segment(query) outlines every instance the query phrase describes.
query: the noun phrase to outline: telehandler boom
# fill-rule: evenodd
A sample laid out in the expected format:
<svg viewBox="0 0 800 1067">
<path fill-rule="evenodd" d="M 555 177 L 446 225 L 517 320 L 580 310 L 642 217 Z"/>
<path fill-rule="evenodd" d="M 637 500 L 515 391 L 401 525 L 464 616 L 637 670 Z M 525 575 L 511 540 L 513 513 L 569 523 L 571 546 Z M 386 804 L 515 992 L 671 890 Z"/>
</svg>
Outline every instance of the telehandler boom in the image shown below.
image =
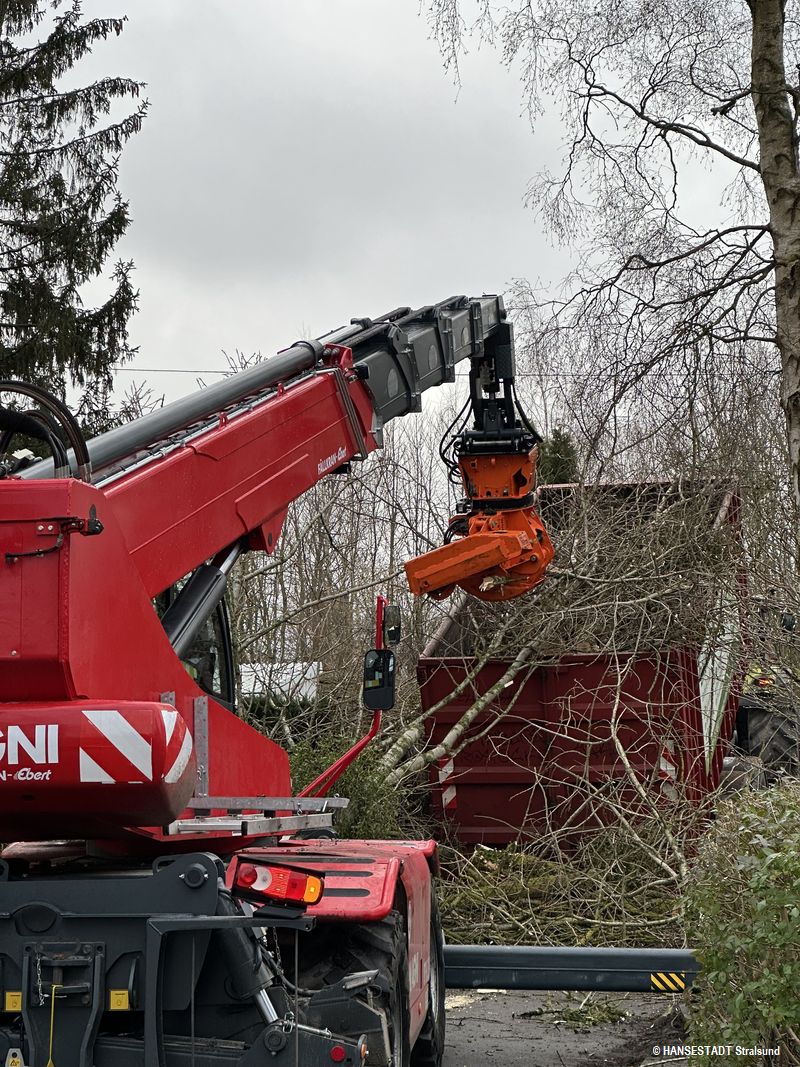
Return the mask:
<svg viewBox="0 0 800 1067">
<path fill-rule="evenodd" d="M 409 566 L 412 588 L 439 596 L 458 584 L 487 599 L 520 594 L 542 576 L 553 549 L 530 507 L 536 434 L 515 416 L 513 338 L 500 298 L 485 295 L 359 320 L 314 341 L 301 341 L 263 363 L 88 442 L 63 404 L 35 385 L 2 381 L 0 393 L 16 399 L 0 413 L 0 840 L 8 842 L 0 859 L 0 1067 L 190 1067 L 350 1064 L 438 1067 L 444 1044 L 442 942 L 432 889 L 437 857 L 434 841 L 340 841 L 331 830 L 332 813 L 347 801 L 320 795 L 293 797 L 287 754 L 236 715 L 224 590 L 232 566 L 244 551 L 274 552 L 289 505 L 321 479 L 380 447 L 385 423 L 420 408 L 423 391 L 454 380 L 458 362 L 469 360 L 474 428 L 462 434 L 456 451 L 468 500 L 450 528 L 448 545 Z M 394 665 L 381 640 L 368 658 L 367 705 L 379 709 Z M 52 458 L 35 461 L 12 444 L 19 434 L 39 439 Z M 201 670 L 186 671 L 198 641 L 206 651 Z"/>
</svg>

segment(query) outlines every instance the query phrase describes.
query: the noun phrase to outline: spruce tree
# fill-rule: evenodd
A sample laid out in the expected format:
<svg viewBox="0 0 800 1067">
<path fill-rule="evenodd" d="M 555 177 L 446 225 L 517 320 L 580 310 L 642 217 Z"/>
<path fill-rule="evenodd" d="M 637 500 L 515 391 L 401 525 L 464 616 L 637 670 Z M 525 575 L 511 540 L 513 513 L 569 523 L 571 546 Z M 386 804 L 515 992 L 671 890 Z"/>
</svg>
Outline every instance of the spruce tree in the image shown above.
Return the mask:
<svg viewBox="0 0 800 1067">
<path fill-rule="evenodd" d="M 556 426 L 552 432 L 539 446 L 539 457 L 537 465 L 537 476 L 540 484 L 558 484 L 573 483 L 579 480 L 579 457 L 572 434 Z"/>
<path fill-rule="evenodd" d="M 99 42 L 122 32 L 125 18 L 83 19 L 80 0 L 0 0 L 0 376 L 37 380 L 62 393 L 68 384 L 83 386 L 85 399 L 107 395 L 113 364 L 129 357 L 128 322 L 139 296 L 131 284 L 132 263 L 120 261 L 114 266 L 109 297 L 98 307 L 84 307 L 80 293 L 84 283 L 101 275 L 114 246 L 130 224 L 128 205 L 117 190 L 120 153 L 127 140 L 140 129 L 148 103 L 139 101 L 132 113 L 114 122 L 109 116 L 113 105 L 138 97 L 143 84 L 124 77 L 105 77 L 83 88 L 58 88 L 67 72 Z"/>
</svg>

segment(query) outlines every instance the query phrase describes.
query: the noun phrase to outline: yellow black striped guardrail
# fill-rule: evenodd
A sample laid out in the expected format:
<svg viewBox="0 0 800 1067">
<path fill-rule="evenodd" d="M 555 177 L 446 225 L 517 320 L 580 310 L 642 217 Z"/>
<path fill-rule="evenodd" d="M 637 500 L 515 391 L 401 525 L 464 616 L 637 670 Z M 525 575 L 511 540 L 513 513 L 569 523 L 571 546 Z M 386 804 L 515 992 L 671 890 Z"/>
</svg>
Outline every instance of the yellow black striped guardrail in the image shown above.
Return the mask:
<svg viewBox="0 0 800 1067">
<path fill-rule="evenodd" d="M 569 947 L 449 945 L 445 949 L 445 983 L 448 988 L 527 989 L 531 990 L 622 991 L 670 994 L 681 993 L 690 987 L 700 967 L 690 950 L 673 949 L 575 948 Z"/>
<path fill-rule="evenodd" d="M 654 992 L 675 993 L 686 991 L 686 972 L 657 972 L 650 975 L 651 985 Z"/>
</svg>

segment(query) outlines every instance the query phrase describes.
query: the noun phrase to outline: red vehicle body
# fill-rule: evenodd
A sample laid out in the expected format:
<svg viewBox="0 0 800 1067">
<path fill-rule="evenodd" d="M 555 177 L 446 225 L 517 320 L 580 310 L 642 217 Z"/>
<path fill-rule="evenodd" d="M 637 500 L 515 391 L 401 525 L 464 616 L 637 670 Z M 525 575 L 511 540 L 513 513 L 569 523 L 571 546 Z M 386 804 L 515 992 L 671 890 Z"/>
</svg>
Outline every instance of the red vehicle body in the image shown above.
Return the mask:
<svg viewBox="0 0 800 1067">
<path fill-rule="evenodd" d="M 474 398 L 480 373 L 490 387 L 489 410 L 497 405 L 499 359 L 504 381 L 513 375 L 513 336 L 498 297 L 457 298 L 414 312 L 405 307 L 375 320 L 360 320 L 318 341 L 299 342 L 275 358 L 86 444 L 63 406 L 33 386 L 0 382 L 43 406 L 24 415 L 0 407 L 3 448 L 20 428 L 50 443 L 54 463 L 26 464 L 5 453 L 0 487 L 0 840 L 10 841 L 0 860 L 0 1061 L 42 1067 L 48 1057 L 62 1067 L 170 1067 L 178 1063 L 255 1065 L 264 1062 L 308 1067 L 324 1062 L 369 1063 L 437 1067 L 443 1044 L 443 970 L 441 936 L 432 902 L 435 843 L 342 841 L 330 836 L 331 802 L 321 796 L 343 769 L 338 765 L 302 797 L 293 797 L 287 754 L 234 714 L 229 674 L 218 690 L 188 672 L 184 660 L 204 626 L 221 611 L 226 575 L 242 551 L 274 552 L 289 504 L 321 479 L 380 446 L 383 422 L 419 408 L 421 391 L 454 379 L 458 360 L 471 360 Z M 513 443 L 530 462 L 536 439 L 520 430 Z M 481 581 L 481 565 L 471 562 L 470 579 Z M 514 502 L 519 515 L 531 510 L 528 499 Z M 53 441 L 55 422 L 68 441 Z M 530 568 L 530 545 L 519 559 Z"/>
</svg>

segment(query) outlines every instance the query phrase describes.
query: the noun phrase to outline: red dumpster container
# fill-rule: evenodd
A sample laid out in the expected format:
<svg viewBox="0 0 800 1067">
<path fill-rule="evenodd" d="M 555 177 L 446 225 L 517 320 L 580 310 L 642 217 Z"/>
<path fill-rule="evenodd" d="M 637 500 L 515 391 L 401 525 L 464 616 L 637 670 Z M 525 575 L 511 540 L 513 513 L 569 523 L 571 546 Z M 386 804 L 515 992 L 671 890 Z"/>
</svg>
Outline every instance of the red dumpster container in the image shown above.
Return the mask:
<svg viewBox="0 0 800 1067">
<path fill-rule="evenodd" d="M 522 670 L 500 698 L 478 715 L 465 735 L 466 744 L 454 755 L 431 766 L 431 784 L 436 805 L 462 842 L 504 844 L 525 836 L 541 836 L 553 830 L 585 831 L 614 816 L 614 803 L 636 804 L 639 799 L 631 774 L 651 792 L 657 803 L 671 804 L 677 790 L 695 805 L 718 785 L 725 745 L 711 739 L 704 727 L 696 654 L 687 649 L 674 649 L 660 655 L 604 657 L 572 654 L 553 665 Z M 429 719 L 428 746 L 439 744 L 477 698 L 497 682 L 509 666 L 508 661 L 491 660 L 479 670 L 472 684 Z M 418 675 L 424 709 L 444 700 L 475 666 L 469 659 L 425 657 L 419 662 Z M 732 735 L 737 701 L 728 696 L 719 735 L 726 740 Z M 610 795 L 604 812 L 602 798 L 604 789 Z M 501 719 L 497 713 L 511 707 Z"/>
<path fill-rule="evenodd" d="M 696 807 L 719 783 L 722 765 L 735 726 L 738 635 L 734 619 L 728 642 L 715 648 L 669 648 L 656 652 L 607 655 L 594 653 L 569 654 L 548 665 L 525 667 L 474 720 L 449 755 L 430 765 L 430 777 L 435 809 L 461 842 L 500 844 L 559 831 L 559 839 L 584 833 L 616 818 L 621 804 L 628 814 L 649 804 L 670 805 L 680 796 Z M 450 695 L 478 666 L 450 636 L 459 626 L 457 610 L 425 650 L 417 669 L 423 710 L 443 704 L 427 721 L 427 748 L 441 744 L 478 698 L 500 681 L 512 659 L 489 659 L 460 694 Z M 727 492 L 713 508 L 714 525 L 733 521 L 736 498 Z M 558 487 L 554 496 L 562 503 L 568 487 Z M 644 488 L 655 495 L 664 491 L 662 484 Z M 619 485 L 608 490 L 619 496 Z"/>
</svg>

